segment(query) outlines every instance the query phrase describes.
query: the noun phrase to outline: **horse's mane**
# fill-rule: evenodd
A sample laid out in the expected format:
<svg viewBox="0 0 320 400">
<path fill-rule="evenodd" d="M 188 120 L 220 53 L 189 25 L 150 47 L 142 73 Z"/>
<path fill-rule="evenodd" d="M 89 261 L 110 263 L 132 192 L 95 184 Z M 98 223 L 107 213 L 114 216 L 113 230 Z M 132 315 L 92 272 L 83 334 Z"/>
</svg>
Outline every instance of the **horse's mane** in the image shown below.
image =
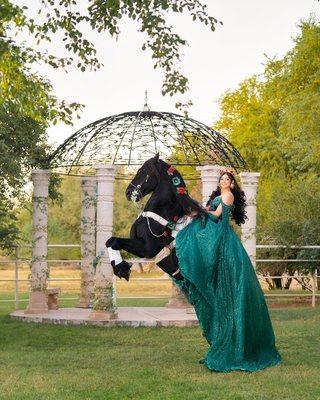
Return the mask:
<svg viewBox="0 0 320 400">
<path fill-rule="evenodd" d="M 170 183 L 170 185 L 172 192 L 175 196 L 177 201 L 182 208 L 185 214 L 189 214 L 194 211 L 198 213 L 198 216 L 206 215 L 208 214 L 204 207 L 195 200 L 190 197 L 187 190 L 185 182 L 180 172 L 174 167 L 170 165 L 164 161 L 155 157 L 151 160 L 153 160 L 153 164 L 159 175 L 159 179 L 165 180 Z M 174 183 L 179 182 L 178 185 Z"/>
</svg>

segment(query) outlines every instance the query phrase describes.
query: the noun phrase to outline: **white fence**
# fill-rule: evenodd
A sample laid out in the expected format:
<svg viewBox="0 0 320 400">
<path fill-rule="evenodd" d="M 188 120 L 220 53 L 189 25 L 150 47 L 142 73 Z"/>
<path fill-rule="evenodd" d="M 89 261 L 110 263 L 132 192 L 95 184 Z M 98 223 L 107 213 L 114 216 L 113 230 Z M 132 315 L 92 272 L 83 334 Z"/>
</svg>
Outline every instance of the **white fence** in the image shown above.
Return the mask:
<svg viewBox="0 0 320 400">
<path fill-rule="evenodd" d="M 30 260 L 20 258 L 20 252 L 21 248 L 31 247 L 29 246 L 15 247 L 15 253 L 14 258 L 6 260 L 0 260 L 0 264 L 10 264 L 14 263 L 14 279 L 0 279 L 0 282 L 14 282 L 14 299 L 0 299 L 0 302 L 15 302 L 15 309 L 19 308 L 19 302 L 27 301 L 27 300 L 19 298 L 19 283 L 30 281 L 27 279 L 21 279 L 19 276 L 19 265 L 22 263 L 30 262 Z M 320 277 L 317 273 L 317 269 L 315 269 L 313 274 L 305 275 L 299 275 L 300 278 L 309 278 L 312 282 L 312 287 L 309 293 L 271 293 L 265 293 L 265 297 L 310 297 L 312 307 L 315 307 L 316 303 L 316 298 L 319 297 L 317 281 Z M 256 263 L 268 263 L 272 262 L 283 263 L 320 263 L 320 259 L 257 259 Z M 256 245 L 257 249 L 274 249 L 279 248 L 302 249 L 320 249 L 320 246 L 293 246 L 271 245 Z M 49 260 L 47 261 L 53 264 L 79 264 L 80 267 L 81 260 Z M 161 281 L 162 283 L 164 278 L 131 278 L 130 281 L 148 282 L 153 283 Z M 68 244 L 64 245 L 60 244 L 49 244 L 47 248 L 80 248 L 80 245 L 74 244 Z M 48 278 L 48 282 L 59 282 L 76 281 L 80 282 L 81 278 Z M 257 274 L 258 280 L 266 280 L 266 278 L 294 278 L 294 276 L 285 275 L 277 276 L 269 276 L 265 277 Z M 151 263 L 153 259 L 130 259 L 129 261 L 137 263 Z M 155 299 L 164 298 L 164 296 L 145 296 L 143 297 L 130 297 L 132 299 L 144 298 Z M 77 300 L 79 297 L 70 297 L 68 298 L 64 298 L 64 300 Z M 118 296 L 118 298 L 129 298 L 129 297 L 124 297 Z"/>
</svg>

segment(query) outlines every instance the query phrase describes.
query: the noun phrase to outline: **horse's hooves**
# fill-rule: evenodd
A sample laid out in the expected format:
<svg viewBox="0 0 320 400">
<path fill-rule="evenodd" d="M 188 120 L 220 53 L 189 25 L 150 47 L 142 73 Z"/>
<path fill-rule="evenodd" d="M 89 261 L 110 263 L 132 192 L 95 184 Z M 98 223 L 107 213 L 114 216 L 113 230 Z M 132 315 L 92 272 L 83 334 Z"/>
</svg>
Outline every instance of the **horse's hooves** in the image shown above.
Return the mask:
<svg viewBox="0 0 320 400">
<path fill-rule="evenodd" d="M 123 277 L 124 277 L 128 282 L 130 277 L 131 271 L 131 270 L 128 270 L 124 272 L 120 275 Z"/>
<path fill-rule="evenodd" d="M 119 265 L 121 264 L 116 265 L 114 260 L 111 261 L 111 267 L 112 265 L 114 275 L 118 276 L 121 280 L 120 271 Z"/>
<path fill-rule="evenodd" d="M 119 276 L 125 278 L 128 282 L 130 277 L 131 271 L 131 269 L 132 263 L 128 263 L 128 262 L 124 260 L 119 264 L 116 266 L 119 267 Z"/>
<path fill-rule="evenodd" d="M 114 261 L 113 259 L 111 262 L 114 274 L 120 278 L 124 278 L 128 281 L 129 281 L 131 270 L 132 263 L 128 263 L 128 262 L 124 260 L 120 263 L 116 265 Z"/>
</svg>

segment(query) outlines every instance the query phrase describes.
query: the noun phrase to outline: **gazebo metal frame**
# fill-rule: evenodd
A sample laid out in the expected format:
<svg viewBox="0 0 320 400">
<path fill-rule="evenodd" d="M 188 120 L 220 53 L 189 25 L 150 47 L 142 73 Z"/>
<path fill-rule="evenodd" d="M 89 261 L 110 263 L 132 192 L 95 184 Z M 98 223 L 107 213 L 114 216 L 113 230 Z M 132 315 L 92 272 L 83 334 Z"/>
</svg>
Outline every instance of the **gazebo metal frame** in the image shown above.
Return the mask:
<svg viewBox="0 0 320 400">
<path fill-rule="evenodd" d="M 46 160 L 47 164 L 52 168 L 67 171 L 67 174 L 81 174 L 82 167 L 89 167 L 101 163 L 128 166 L 140 165 L 159 152 L 160 158 L 175 165 L 198 166 L 212 164 L 232 167 L 237 172 L 246 169 L 246 162 L 238 151 L 227 138 L 215 130 L 196 120 L 179 114 L 167 112 L 150 111 L 146 101 L 142 111 L 132 111 L 106 117 L 93 122 L 82 128 L 65 140 Z"/>
</svg>

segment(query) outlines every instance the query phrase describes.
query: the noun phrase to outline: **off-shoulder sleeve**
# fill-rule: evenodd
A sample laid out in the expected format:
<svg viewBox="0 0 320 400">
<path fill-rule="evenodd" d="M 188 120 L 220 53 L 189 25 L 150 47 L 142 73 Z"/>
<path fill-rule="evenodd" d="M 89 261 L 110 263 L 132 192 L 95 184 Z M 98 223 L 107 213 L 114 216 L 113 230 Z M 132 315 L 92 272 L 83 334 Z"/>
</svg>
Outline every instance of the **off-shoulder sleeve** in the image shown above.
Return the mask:
<svg viewBox="0 0 320 400">
<path fill-rule="evenodd" d="M 222 220 L 223 222 L 228 224 L 230 219 L 230 214 L 231 216 L 232 211 L 234 208 L 234 204 L 229 205 L 224 203 L 222 199 L 221 198 L 222 212 Z"/>
<path fill-rule="evenodd" d="M 219 204 L 218 205 L 215 201 L 214 203 L 214 200 L 211 200 L 210 205 L 210 211 L 215 211 L 217 208 Z"/>
</svg>

